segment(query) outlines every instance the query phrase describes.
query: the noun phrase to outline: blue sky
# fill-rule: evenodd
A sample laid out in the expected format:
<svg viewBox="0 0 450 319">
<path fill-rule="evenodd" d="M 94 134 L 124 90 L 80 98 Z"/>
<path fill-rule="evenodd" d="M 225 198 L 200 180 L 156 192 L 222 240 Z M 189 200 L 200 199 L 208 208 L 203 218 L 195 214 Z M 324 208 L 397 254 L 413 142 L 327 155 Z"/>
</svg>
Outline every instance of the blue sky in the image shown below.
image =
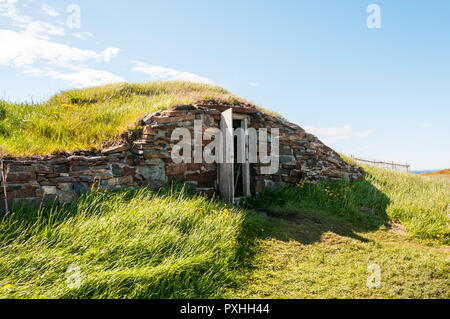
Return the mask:
<svg viewBox="0 0 450 319">
<path fill-rule="evenodd" d="M 450 1 L 391 1 L 377 0 L 267 1 L 78 1 L 0 0 L 0 98 L 12 101 L 40 101 L 61 90 L 120 81 L 136 82 L 177 79 L 210 82 L 221 86 L 264 107 L 275 110 L 313 133 L 340 152 L 368 158 L 410 163 L 413 169 L 449 168 L 450 162 Z M 381 28 L 368 28 L 366 21 L 371 14 L 366 9 L 372 3 L 380 7 Z"/>
</svg>

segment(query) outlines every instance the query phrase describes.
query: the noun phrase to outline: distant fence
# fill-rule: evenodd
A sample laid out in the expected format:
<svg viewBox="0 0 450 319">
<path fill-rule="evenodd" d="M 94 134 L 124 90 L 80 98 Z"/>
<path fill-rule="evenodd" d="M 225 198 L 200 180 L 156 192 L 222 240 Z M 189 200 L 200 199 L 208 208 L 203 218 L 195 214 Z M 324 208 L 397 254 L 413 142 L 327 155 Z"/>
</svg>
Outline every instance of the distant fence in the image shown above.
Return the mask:
<svg viewBox="0 0 450 319">
<path fill-rule="evenodd" d="M 406 172 L 410 173 L 410 165 L 408 164 L 400 164 L 392 162 L 388 162 L 372 160 L 363 159 L 356 157 L 352 155 L 351 158 L 355 161 L 359 163 L 366 164 L 372 166 L 379 167 L 392 170 Z"/>
</svg>

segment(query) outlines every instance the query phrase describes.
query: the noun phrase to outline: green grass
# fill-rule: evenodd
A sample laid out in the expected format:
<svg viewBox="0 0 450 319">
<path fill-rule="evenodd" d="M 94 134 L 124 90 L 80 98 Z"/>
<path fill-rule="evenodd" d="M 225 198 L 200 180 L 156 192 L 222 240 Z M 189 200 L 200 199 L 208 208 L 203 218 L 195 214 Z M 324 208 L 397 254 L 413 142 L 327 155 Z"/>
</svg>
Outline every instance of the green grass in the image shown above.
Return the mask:
<svg viewBox="0 0 450 319">
<path fill-rule="evenodd" d="M 224 89 L 216 86 L 177 81 L 167 81 L 163 82 L 151 82 L 140 84 L 123 83 L 63 92 L 40 104 L 17 104 L 0 101 L 0 144 L 5 155 L 21 156 L 44 155 L 56 152 L 71 152 L 76 150 L 99 149 L 110 144 L 122 133 L 128 129 L 134 129 L 139 120 L 146 115 L 156 111 L 169 109 L 176 104 L 189 104 L 211 99 L 233 103 L 237 101 L 249 103 L 231 94 Z"/>
<path fill-rule="evenodd" d="M 267 218 L 260 238 L 257 242 L 259 248 L 252 262 L 254 267 L 240 287 L 228 289 L 224 297 L 235 298 L 407 298 L 450 298 L 449 280 L 450 256 L 448 248 L 440 246 L 429 246 L 410 238 L 394 233 L 383 226 L 376 230 L 371 230 L 344 220 L 342 217 L 323 212 L 298 210 L 287 219 Z M 378 265 L 380 272 L 380 287 L 375 288 L 366 287 L 370 273 L 367 267 L 374 264 Z"/>
<path fill-rule="evenodd" d="M 40 209 L 17 207 L 0 222 L 0 298 L 257 298 L 261 297 L 284 298 L 449 298 L 448 206 L 449 184 L 443 180 L 398 173 L 367 167 L 365 180 L 354 183 L 336 182 L 306 183 L 276 191 L 264 193 L 257 201 L 247 199 L 247 209 L 227 205 L 216 199 L 188 195 L 177 187 L 154 192 L 144 189 L 105 194 L 94 192 L 70 205 Z M 366 287 L 369 264 L 378 264 L 381 270 L 381 287 L 374 289 Z M 80 288 L 69 288 L 67 269 L 74 264 L 80 269 Z M 266 211 L 270 217 L 259 216 L 253 209 Z M 398 225 L 394 221 L 406 227 L 406 232 Z"/>
<path fill-rule="evenodd" d="M 190 197 L 180 190 L 166 190 L 156 193 L 142 190 L 108 194 L 92 193 L 70 206 L 49 208 L 39 210 L 15 209 L 15 213 L 4 218 L 0 225 L 0 298 L 191 298 L 219 296 L 227 286 L 235 281 L 237 269 L 241 267 L 251 249 L 244 249 L 243 229 L 246 218 L 244 212 L 227 206 L 223 203 L 200 196 Z M 66 272 L 72 264 L 80 269 L 80 287 L 72 290 L 67 283 L 69 276 Z"/>
<path fill-rule="evenodd" d="M 278 211 L 281 207 L 284 214 L 289 214 L 289 211 L 308 210 L 324 210 L 353 222 L 363 224 L 370 228 L 375 229 L 392 221 L 401 223 L 406 229 L 410 235 L 430 242 L 450 244 L 450 222 L 449 218 L 450 204 L 450 180 L 426 178 L 411 174 L 391 171 L 367 166 L 363 166 L 366 172 L 365 179 L 353 183 L 324 181 L 316 183 L 309 182 L 301 183 L 294 187 L 285 187 L 275 191 L 266 191 L 261 197 L 248 199 L 246 203 L 248 207 L 270 211 Z"/>
<path fill-rule="evenodd" d="M 246 205 L 270 214 L 261 227 L 257 244 L 259 248 L 253 260 L 253 270 L 242 286 L 228 290 L 225 297 L 252 298 L 450 298 L 450 283 L 449 216 L 450 184 L 447 180 L 434 179 L 365 166 L 367 174 L 364 180 L 353 183 L 339 182 L 302 183 L 296 186 L 266 192 L 258 199 L 248 199 Z M 368 266 L 374 264 L 379 265 L 382 285 L 378 288 L 369 288 L 366 284 L 369 275 Z"/>
</svg>

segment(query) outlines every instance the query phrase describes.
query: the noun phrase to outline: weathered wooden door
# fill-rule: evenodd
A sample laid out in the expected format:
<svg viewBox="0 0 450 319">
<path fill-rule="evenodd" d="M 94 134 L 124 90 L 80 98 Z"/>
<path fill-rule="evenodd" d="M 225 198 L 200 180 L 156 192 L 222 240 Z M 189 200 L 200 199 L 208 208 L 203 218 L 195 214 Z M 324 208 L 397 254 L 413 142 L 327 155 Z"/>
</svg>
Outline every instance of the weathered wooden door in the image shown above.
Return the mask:
<svg viewBox="0 0 450 319">
<path fill-rule="evenodd" d="M 218 144 L 222 151 L 222 156 L 221 163 L 218 164 L 218 184 L 220 193 L 224 200 L 233 204 L 234 200 L 234 173 L 233 169 L 234 157 L 234 142 L 233 119 L 233 112 L 231 108 L 221 113 L 220 127 L 222 135 L 221 143 Z"/>
<path fill-rule="evenodd" d="M 245 157 L 243 165 L 243 184 L 244 196 L 248 197 L 251 196 L 250 179 L 250 165 L 249 160 L 250 156 L 249 151 L 249 133 L 248 131 L 249 121 L 248 117 L 246 117 L 241 121 L 243 122 L 244 136 L 245 153 Z"/>
</svg>

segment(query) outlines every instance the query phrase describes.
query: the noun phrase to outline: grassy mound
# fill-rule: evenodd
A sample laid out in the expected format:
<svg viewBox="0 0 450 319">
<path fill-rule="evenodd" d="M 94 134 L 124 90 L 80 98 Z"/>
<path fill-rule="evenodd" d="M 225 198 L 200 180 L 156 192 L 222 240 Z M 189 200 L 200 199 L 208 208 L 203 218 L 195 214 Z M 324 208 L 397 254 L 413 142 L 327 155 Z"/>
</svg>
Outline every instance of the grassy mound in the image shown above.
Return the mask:
<svg viewBox="0 0 450 319">
<path fill-rule="evenodd" d="M 244 212 L 230 207 L 223 203 L 202 197 L 189 197 L 181 191 L 167 190 L 155 193 L 143 189 L 138 191 L 107 194 L 93 193 L 70 206 L 37 210 L 16 209 L 14 214 L 3 218 L 0 225 L 0 298 L 183 298 L 212 297 L 220 295 L 224 288 L 236 281 L 237 266 L 243 263 L 250 249 L 243 238 L 243 227 L 247 217 Z"/>
<path fill-rule="evenodd" d="M 142 84 L 134 84 L 124 83 L 64 92 L 54 96 L 42 104 L 12 104 L 0 100 L 0 144 L 5 154 L 18 156 L 41 155 L 62 151 L 70 152 L 79 149 L 99 148 L 112 141 L 121 133 L 133 127 L 139 118 L 155 111 L 167 109 L 176 104 L 182 103 L 186 104 L 193 103 L 207 99 L 213 99 L 230 102 L 243 100 L 216 86 L 186 82 L 172 81 L 168 82 L 150 82 Z"/>
</svg>

